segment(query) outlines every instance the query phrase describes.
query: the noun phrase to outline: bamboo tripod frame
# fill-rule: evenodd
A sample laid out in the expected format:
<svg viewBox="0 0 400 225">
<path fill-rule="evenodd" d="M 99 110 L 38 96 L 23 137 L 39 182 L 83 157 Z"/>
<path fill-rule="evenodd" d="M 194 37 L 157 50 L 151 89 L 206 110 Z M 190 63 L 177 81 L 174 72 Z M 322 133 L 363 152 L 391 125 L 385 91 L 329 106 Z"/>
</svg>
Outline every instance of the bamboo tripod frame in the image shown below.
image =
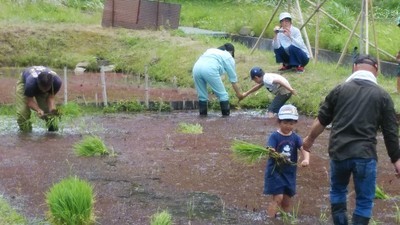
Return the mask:
<svg viewBox="0 0 400 225">
<path fill-rule="evenodd" d="M 339 21 L 324 10 L 322 9 L 322 5 L 328 0 L 324 0 L 320 3 L 321 0 L 317 0 L 317 3 L 312 2 L 309 0 L 305 0 L 311 5 L 315 7 L 315 9 L 311 15 L 303 23 L 303 17 L 299 2 L 299 0 L 296 0 L 296 6 L 298 11 L 300 15 L 300 21 L 302 25 L 299 29 L 303 31 L 303 34 L 305 38 L 306 44 L 310 54 L 310 58 L 314 58 L 314 63 L 316 62 L 318 57 L 319 41 L 319 17 L 321 13 L 322 13 L 345 29 L 351 32 L 345 46 L 342 51 L 341 56 L 337 64 L 338 67 L 341 63 L 349 43 L 352 37 L 355 36 L 359 38 L 362 51 L 365 49 L 366 53 L 368 53 L 369 49 L 368 47 L 370 46 L 376 49 L 376 54 L 378 62 L 380 62 L 379 57 L 379 53 L 382 53 L 390 58 L 395 59 L 395 57 L 389 53 L 383 50 L 378 48 L 377 44 L 377 40 L 373 12 L 371 12 L 371 19 L 374 39 L 374 43 L 370 43 L 368 36 L 364 37 L 363 34 L 360 35 L 355 32 L 355 30 L 359 23 L 360 19 L 363 19 L 363 23 L 366 28 L 366 32 L 368 35 L 368 20 L 369 8 L 373 9 L 373 5 L 372 0 L 361 0 L 363 6 L 360 13 L 359 17 L 353 29 L 348 28 L 348 27 Z M 315 47 L 315 57 L 313 56 L 307 33 L 305 27 L 314 15 L 317 15 L 316 24 Z M 253 47 L 250 54 L 252 54 L 257 47 L 261 38 L 271 23 L 282 4 L 283 0 L 280 0 L 277 5 L 272 14 Z M 288 7 L 290 13 L 290 3 Z M 364 33 L 362 28 L 361 33 Z"/>
</svg>

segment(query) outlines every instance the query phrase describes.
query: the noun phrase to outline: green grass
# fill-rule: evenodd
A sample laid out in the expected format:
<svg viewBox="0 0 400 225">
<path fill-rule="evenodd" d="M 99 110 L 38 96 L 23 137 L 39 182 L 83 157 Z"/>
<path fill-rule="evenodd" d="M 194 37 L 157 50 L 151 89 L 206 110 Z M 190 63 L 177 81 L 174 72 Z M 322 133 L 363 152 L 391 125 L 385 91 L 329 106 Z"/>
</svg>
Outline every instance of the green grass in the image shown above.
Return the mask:
<svg viewBox="0 0 400 225">
<path fill-rule="evenodd" d="M 178 87 L 194 87 L 191 72 L 194 62 L 207 48 L 219 46 L 228 40 L 204 36 L 186 35 L 178 30 L 145 31 L 117 28 L 109 29 L 100 27 L 102 10 L 98 9 L 83 11 L 77 7 L 44 6 L 41 0 L 37 4 L 20 1 L 25 10 L 21 10 L 7 0 L 0 10 L 0 23 L 3 29 L 0 30 L 0 37 L 4 44 L 0 45 L 0 65 L 16 67 L 43 64 L 56 68 L 74 68 L 77 63 L 84 61 L 89 62 L 89 70 L 98 70 L 96 57 L 106 58 L 115 64 L 117 71 L 143 76 L 146 67 L 152 83 L 162 83 L 171 86 L 175 76 Z M 180 24 L 193 27 L 195 22 L 201 23 L 198 27 L 216 30 L 225 30 L 232 33 L 237 33 L 240 27 L 249 24 L 261 31 L 275 4 L 273 0 L 252 2 L 234 1 L 168 1 L 182 4 Z M 294 104 L 303 115 L 315 115 L 322 100 L 329 90 L 349 76 L 352 69 L 348 66 L 336 67 L 336 63 L 319 62 L 315 64 L 311 61 L 302 75 L 288 73 L 284 75 L 298 92 L 298 96 L 293 96 L 288 103 Z M 254 51 L 236 42 L 236 67 L 242 91 L 248 90 L 254 84 L 249 78 L 248 70 L 255 65 L 260 66 L 267 72 L 275 72 L 279 66 L 275 61 L 271 51 Z M 388 8 L 377 20 L 376 26 L 379 31 L 379 46 L 394 53 L 399 51 L 392 46 L 400 46 L 400 39 L 394 37 L 400 36 L 400 29 L 390 24 L 393 17 L 392 9 Z M 241 108 L 264 109 L 272 100 L 273 96 L 264 89 L 261 89 L 244 100 L 239 104 L 228 81 L 224 79 L 233 107 Z M 323 24 L 329 28 L 322 28 L 321 46 L 328 44 L 336 45 L 333 40 L 337 40 L 342 45 L 348 34 L 325 17 Z M 349 15 L 346 20 L 349 26 L 354 20 L 355 11 L 348 11 L 352 8 L 343 1 L 337 1 L 345 6 L 329 1 L 325 8 L 338 17 L 343 18 L 342 9 Z M 390 94 L 396 90 L 394 77 L 379 76 L 378 81 Z M 120 112 L 126 106 L 136 108 L 126 102 L 121 104 L 121 109 L 115 106 L 108 107 L 104 112 Z M 154 110 L 161 111 L 169 111 L 168 105 L 160 103 Z M 396 110 L 400 112 L 400 98 L 393 94 Z M 63 15 L 68 16 L 68 20 L 57 19 Z M 312 10 L 305 5 L 305 10 Z M 310 38 L 314 32 L 309 31 Z M 341 49 L 340 45 L 333 48 Z M 54 12 L 45 8 L 50 7 Z M 83 5 L 88 1 L 81 1 Z"/>
<path fill-rule="evenodd" d="M 28 224 L 28 223 L 24 216 L 20 214 L 10 206 L 8 202 L 0 195 L 0 224 L 17 225 L 19 225 Z"/>
<path fill-rule="evenodd" d="M 76 177 L 70 177 L 65 179 L 64 179 L 58 183 L 54 184 L 46 194 L 46 202 L 49 209 L 48 214 L 48 218 L 52 225 L 88 225 L 95 224 L 94 208 L 93 207 L 95 201 L 94 197 L 93 188 L 90 183 L 87 182 Z"/>
<path fill-rule="evenodd" d="M 93 135 L 91 136 L 85 136 L 81 141 L 77 143 L 73 146 L 75 154 L 79 156 L 83 156 L 87 157 L 94 156 L 98 156 L 107 155 L 111 153 L 100 137 Z"/>
</svg>

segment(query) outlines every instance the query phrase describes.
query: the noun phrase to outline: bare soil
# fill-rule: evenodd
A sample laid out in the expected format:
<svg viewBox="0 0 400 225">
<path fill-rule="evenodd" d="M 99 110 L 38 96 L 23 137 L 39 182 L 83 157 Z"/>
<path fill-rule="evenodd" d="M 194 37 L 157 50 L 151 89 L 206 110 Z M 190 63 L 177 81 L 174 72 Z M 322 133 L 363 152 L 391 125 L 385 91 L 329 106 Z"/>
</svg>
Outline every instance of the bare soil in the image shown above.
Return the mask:
<svg viewBox="0 0 400 225">
<path fill-rule="evenodd" d="M 71 175 L 75 175 L 90 182 L 93 186 L 96 194 L 95 210 L 98 224 L 106 225 L 117 224 L 149 224 L 150 216 L 160 210 L 168 210 L 172 215 L 174 224 L 244 224 L 283 224 L 283 220 L 267 219 L 264 212 L 271 197 L 262 195 L 265 160 L 253 165 L 245 165 L 232 157 L 231 146 L 233 140 L 238 139 L 263 145 L 269 133 L 275 130 L 277 125 L 275 120 L 268 120 L 256 113 L 234 111 L 230 117 L 224 118 L 220 116 L 220 112 L 211 112 L 207 118 L 200 118 L 195 111 L 176 111 L 168 113 L 119 114 L 82 117 L 79 126 L 74 123 L 66 124 L 64 130 L 56 133 L 49 133 L 39 129 L 29 134 L 21 134 L 11 127 L 8 133 L 0 135 L 0 191 L 13 207 L 28 218 L 31 224 L 43 224 L 47 207 L 45 201 L 45 194 L 53 184 Z M 297 224 L 330 224 L 328 163 L 327 146 L 329 130 L 326 130 L 317 141 L 312 151 L 310 167 L 298 169 L 298 193 L 293 199 L 293 207 L 298 217 Z M 395 224 L 395 203 L 399 204 L 398 193 L 400 180 L 395 179 L 392 166 L 388 158 L 380 135 L 378 141 L 379 156 L 378 183 L 392 198 L 388 200 L 376 200 L 373 219 L 384 224 Z M 97 74 L 73 76 L 68 85 L 69 99 L 90 102 L 94 101 L 96 92 L 101 97 L 101 86 Z M 88 133 L 99 135 L 107 145 L 116 152 L 118 156 L 94 157 L 78 157 L 73 152 L 73 145 Z M 113 74 L 106 78 L 109 83 L 107 90 L 110 100 L 137 98 L 144 98 L 144 87 L 136 84 L 127 84 L 125 75 Z M 194 89 L 159 88 L 150 89 L 151 99 L 168 101 L 179 100 L 196 100 Z M 0 104 L 12 104 L 16 78 L 11 77 L 1 77 L 0 87 L 2 91 L 0 95 Z M 176 129 L 181 122 L 199 124 L 203 127 L 203 134 L 182 134 Z M 304 137 L 311 125 L 313 118 L 301 116 L 297 125 L 297 132 Z M 354 207 L 354 192 L 351 186 L 349 192 L 349 215 Z M 58 96 L 59 103 L 63 101 L 62 90 Z"/>
</svg>

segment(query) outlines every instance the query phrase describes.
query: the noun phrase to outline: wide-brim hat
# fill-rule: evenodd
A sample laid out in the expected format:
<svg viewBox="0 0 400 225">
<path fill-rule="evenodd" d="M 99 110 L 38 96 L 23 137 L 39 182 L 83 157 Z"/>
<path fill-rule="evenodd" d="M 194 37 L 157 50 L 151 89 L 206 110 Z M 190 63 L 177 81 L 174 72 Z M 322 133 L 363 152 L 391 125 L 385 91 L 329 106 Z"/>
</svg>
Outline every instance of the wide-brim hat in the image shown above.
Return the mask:
<svg viewBox="0 0 400 225">
<path fill-rule="evenodd" d="M 279 16 L 279 21 L 280 21 L 286 18 L 292 19 L 291 14 L 287 12 L 282 12 Z"/>
<path fill-rule="evenodd" d="M 298 112 L 296 107 L 290 104 L 289 104 L 281 107 L 278 113 L 278 118 L 281 120 L 295 120 L 297 121 L 299 117 Z"/>
</svg>

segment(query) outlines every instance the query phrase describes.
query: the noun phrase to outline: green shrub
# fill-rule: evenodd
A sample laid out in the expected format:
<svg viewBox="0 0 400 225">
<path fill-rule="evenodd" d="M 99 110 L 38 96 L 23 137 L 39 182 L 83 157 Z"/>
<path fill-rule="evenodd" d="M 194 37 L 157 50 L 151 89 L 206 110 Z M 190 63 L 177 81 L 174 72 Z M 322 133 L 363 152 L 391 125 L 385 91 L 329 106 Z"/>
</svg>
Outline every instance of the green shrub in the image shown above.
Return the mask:
<svg viewBox="0 0 400 225">
<path fill-rule="evenodd" d="M 81 142 L 77 143 L 73 146 L 74 150 L 75 153 L 79 156 L 90 156 L 107 155 L 111 152 L 109 150 L 100 137 L 96 136 L 85 136 Z"/>
<path fill-rule="evenodd" d="M 69 177 L 52 186 L 46 194 L 46 200 L 49 210 L 47 215 L 50 222 L 55 225 L 90 225 L 95 223 L 95 219 L 93 205 L 95 201 L 92 186 L 87 182 L 76 177 Z"/>
</svg>

